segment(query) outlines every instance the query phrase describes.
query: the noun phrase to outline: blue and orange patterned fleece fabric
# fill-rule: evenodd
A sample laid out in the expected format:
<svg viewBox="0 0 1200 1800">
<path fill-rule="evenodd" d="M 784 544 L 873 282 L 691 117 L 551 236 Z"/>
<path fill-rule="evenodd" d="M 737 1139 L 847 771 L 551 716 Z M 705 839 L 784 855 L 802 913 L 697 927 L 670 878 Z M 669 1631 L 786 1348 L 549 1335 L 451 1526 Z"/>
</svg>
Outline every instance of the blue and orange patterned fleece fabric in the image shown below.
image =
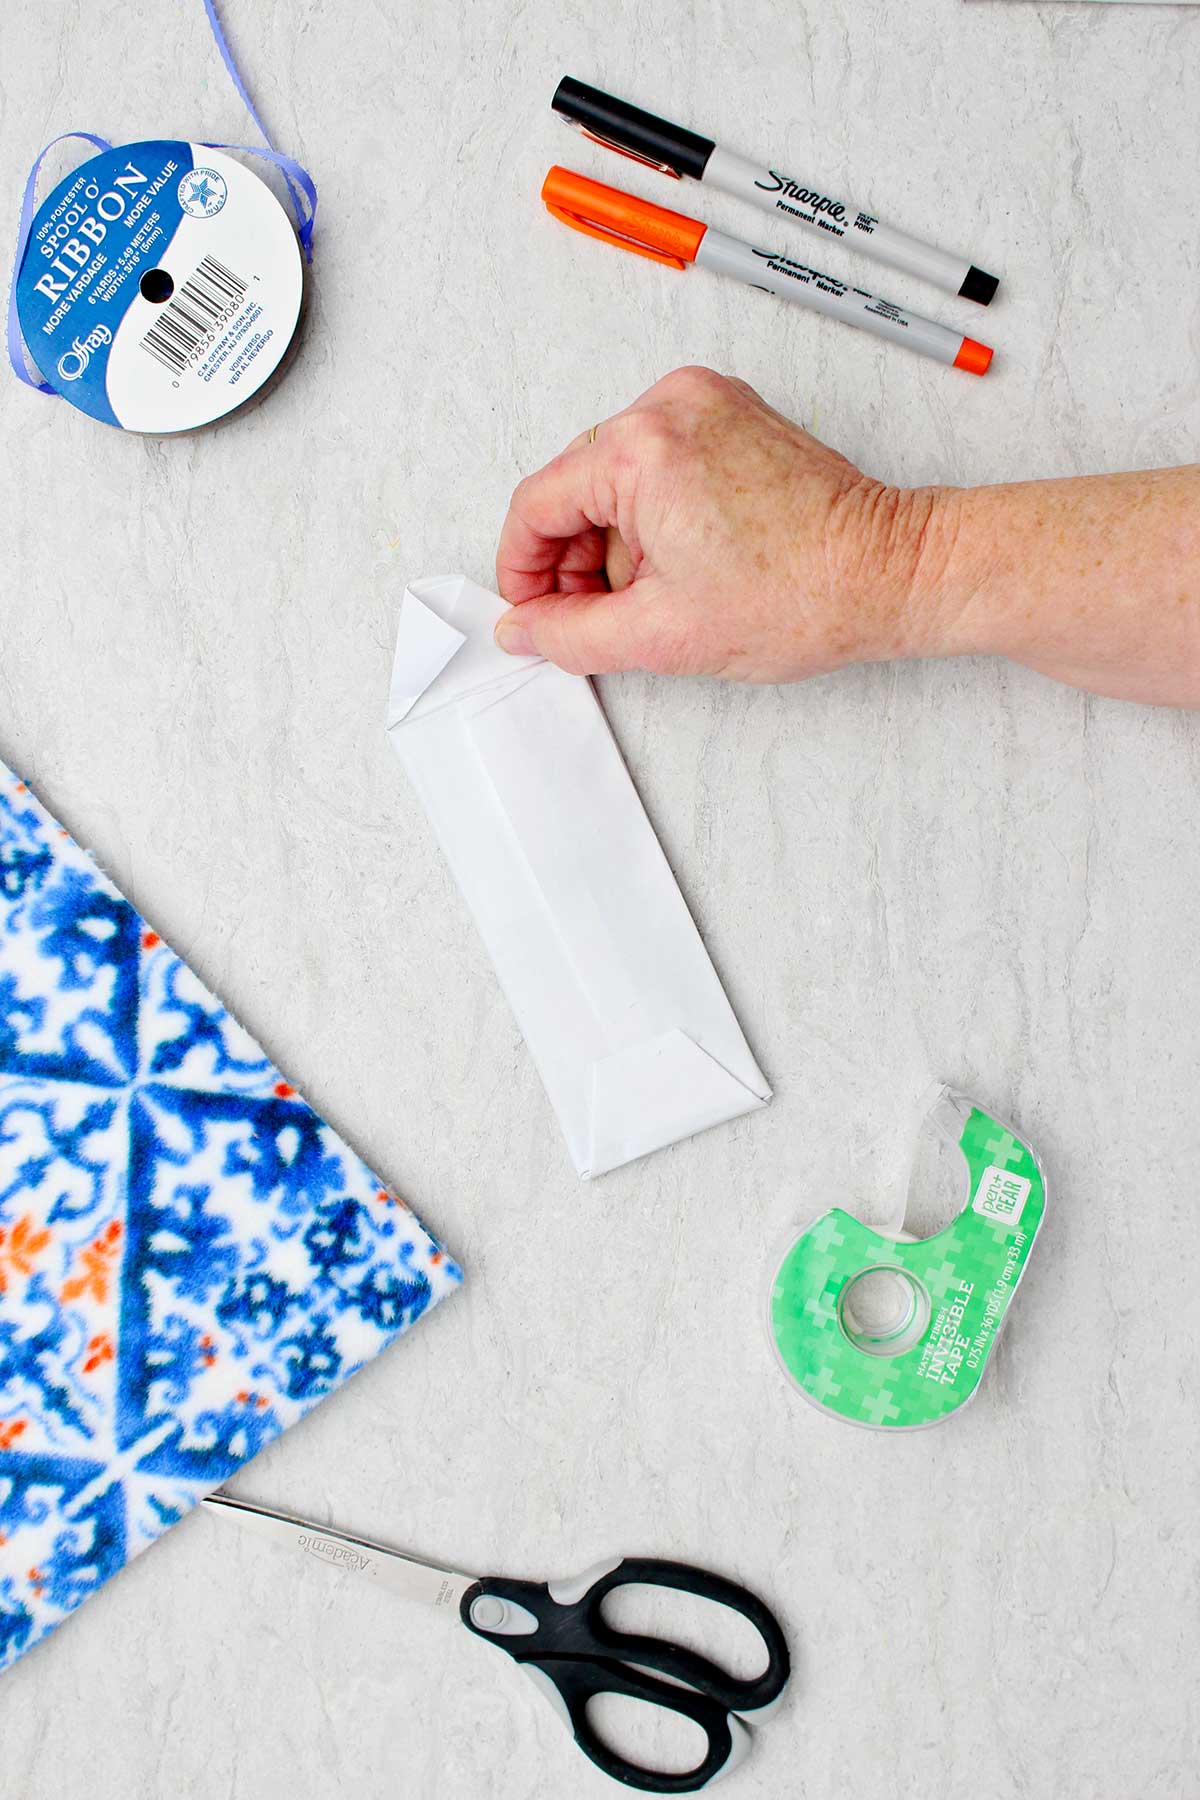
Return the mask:
<svg viewBox="0 0 1200 1800">
<path fill-rule="evenodd" d="M 228 1013 L 30 794 L 25 785 L 0 765 L 0 1670 L 47 1633 L 117 1570 L 456 1286 L 461 1274 L 413 1215 L 315 1114 Z"/>
</svg>

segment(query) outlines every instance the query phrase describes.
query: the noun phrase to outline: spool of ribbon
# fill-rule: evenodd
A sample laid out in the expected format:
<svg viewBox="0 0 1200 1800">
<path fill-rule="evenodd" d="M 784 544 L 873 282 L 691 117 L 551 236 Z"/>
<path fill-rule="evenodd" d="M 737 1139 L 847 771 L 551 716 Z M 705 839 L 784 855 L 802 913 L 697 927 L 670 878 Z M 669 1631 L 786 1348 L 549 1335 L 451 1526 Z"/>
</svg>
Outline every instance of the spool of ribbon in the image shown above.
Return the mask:
<svg viewBox="0 0 1200 1800">
<path fill-rule="evenodd" d="M 263 145 L 237 145 L 205 141 L 203 148 L 248 154 L 268 162 L 281 171 L 295 219 L 296 235 L 306 263 L 312 262 L 312 239 L 317 207 L 317 187 L 310 173 L 296 160 L 275 148 L 240 74 L 220 22 L 214 0 L 202 0 L 218 51 L 232 82 L 263 139 Z M 6 327 L 7 352 L 12 369 L 23 383 L 46 395 L 61 393 L 61 389 L 41 375 L 25 344 L 18 307 L 18 283 L 29 248 L 36 217 L 38 180 L 45 158 L 59 144 L 73 138 L 89 143 L 100 153 L 114 148 L 108 140 L 87 130 L 73 130 L 59 134 L 42 149 L 34 160 L 25 184 L 19 216 L 16 247 L 9 290 Z"/>
</svg>

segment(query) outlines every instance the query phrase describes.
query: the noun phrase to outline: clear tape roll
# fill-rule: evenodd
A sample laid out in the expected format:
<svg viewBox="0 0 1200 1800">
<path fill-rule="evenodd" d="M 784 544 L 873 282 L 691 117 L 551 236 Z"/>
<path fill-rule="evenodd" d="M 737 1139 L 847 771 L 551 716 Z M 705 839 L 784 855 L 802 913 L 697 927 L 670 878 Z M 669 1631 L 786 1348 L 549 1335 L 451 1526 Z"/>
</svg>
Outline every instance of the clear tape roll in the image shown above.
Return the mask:
<svg viewBox="0 0 1200 1800">
<path fill-rule="evenodd" d="M 936 1083 L 919 1102 L 910 1165 L 885 1225 L 871 1228 L 840 1207 L 826 1210 L 790 1240 L 776 1261 L 766 1307 L 767 1338 L 786 1377 L 811 1404 L 849 1422 L 880 1429 L 915 1429 L 943 1422 L 976 1394 L 1043 1219 L 1046 1183 L 1037 1155 L 1017 1131 L 959 1091 Z M 962 1152 L 966 1185 L 958 1211 L 942 1229 L 922 1238 L 907 1229 L 911 1177 L 921 1139 L 931 1131 Z"/>
</svg>

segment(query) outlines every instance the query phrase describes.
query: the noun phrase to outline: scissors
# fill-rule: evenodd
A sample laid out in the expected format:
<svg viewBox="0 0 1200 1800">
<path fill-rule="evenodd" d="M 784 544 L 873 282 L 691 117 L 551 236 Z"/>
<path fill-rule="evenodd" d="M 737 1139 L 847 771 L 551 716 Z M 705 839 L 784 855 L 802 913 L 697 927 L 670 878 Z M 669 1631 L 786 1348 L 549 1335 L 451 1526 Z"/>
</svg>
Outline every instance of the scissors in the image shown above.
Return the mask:
<svg viewBox="0 0 1200 1800">
<path fill-rule="evenodd" d="M 758 1598 L 732 1581 L 684 1563 L 635 1557 L 619 1558 L 594 1566 L 575 1578 L 541 1582 L 493 1576 L 478 1577 L 437 1566 L 384 1545 L 217 1492 L 203 1502 L 216 1513 L 329 1564 L 373 1580 L 458 1619 L 469 1631 L 512 1657 L 560 1714 L 585 1756 L 615 1781 L 653 1794 L 696 1793 L 743 1758 L 752 1743 L 742 1715 L 759 1712 L 779 1698 L 790 1674 L 789 1650 L 777 1620 Z M 711 1600 L 740 1614 L 759 1632 L 767 1652 L 767 1668 L 757 1677 L 742 1680 L 684 1645 L 615 1630 L 603 1618 L 603 1602 L 615 1589 L 632 1584 L 675 1590 Z M 643 1767 L 618 1754 L 593 1730 L 586 1711 L 592 1698 L 611 1693 L 682 1715 L 700 1727 L 708 1741 L 704 1758 L 690 1771 L 665 1773 Z"/>
</svg>

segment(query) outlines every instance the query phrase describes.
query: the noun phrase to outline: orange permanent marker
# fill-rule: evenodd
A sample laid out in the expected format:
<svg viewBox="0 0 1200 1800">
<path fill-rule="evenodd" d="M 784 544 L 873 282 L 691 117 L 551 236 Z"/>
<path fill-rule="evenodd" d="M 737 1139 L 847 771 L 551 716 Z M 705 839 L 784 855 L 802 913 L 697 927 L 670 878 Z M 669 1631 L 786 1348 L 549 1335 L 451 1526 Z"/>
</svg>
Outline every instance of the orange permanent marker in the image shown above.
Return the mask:
<svg viewBox="0 0 1200 1800">
<path fill-rule="evenodd" d="M 689 262 L 724 274 L 917 351 L 939 361 L 982 376 L 994 355 L 988 346 L 775 252 L 759 249 L 693 219 L 556 166 L 549 170 L 541 194 L 550 214 L 578 231 L 680 270 Z"/>
</svg>

